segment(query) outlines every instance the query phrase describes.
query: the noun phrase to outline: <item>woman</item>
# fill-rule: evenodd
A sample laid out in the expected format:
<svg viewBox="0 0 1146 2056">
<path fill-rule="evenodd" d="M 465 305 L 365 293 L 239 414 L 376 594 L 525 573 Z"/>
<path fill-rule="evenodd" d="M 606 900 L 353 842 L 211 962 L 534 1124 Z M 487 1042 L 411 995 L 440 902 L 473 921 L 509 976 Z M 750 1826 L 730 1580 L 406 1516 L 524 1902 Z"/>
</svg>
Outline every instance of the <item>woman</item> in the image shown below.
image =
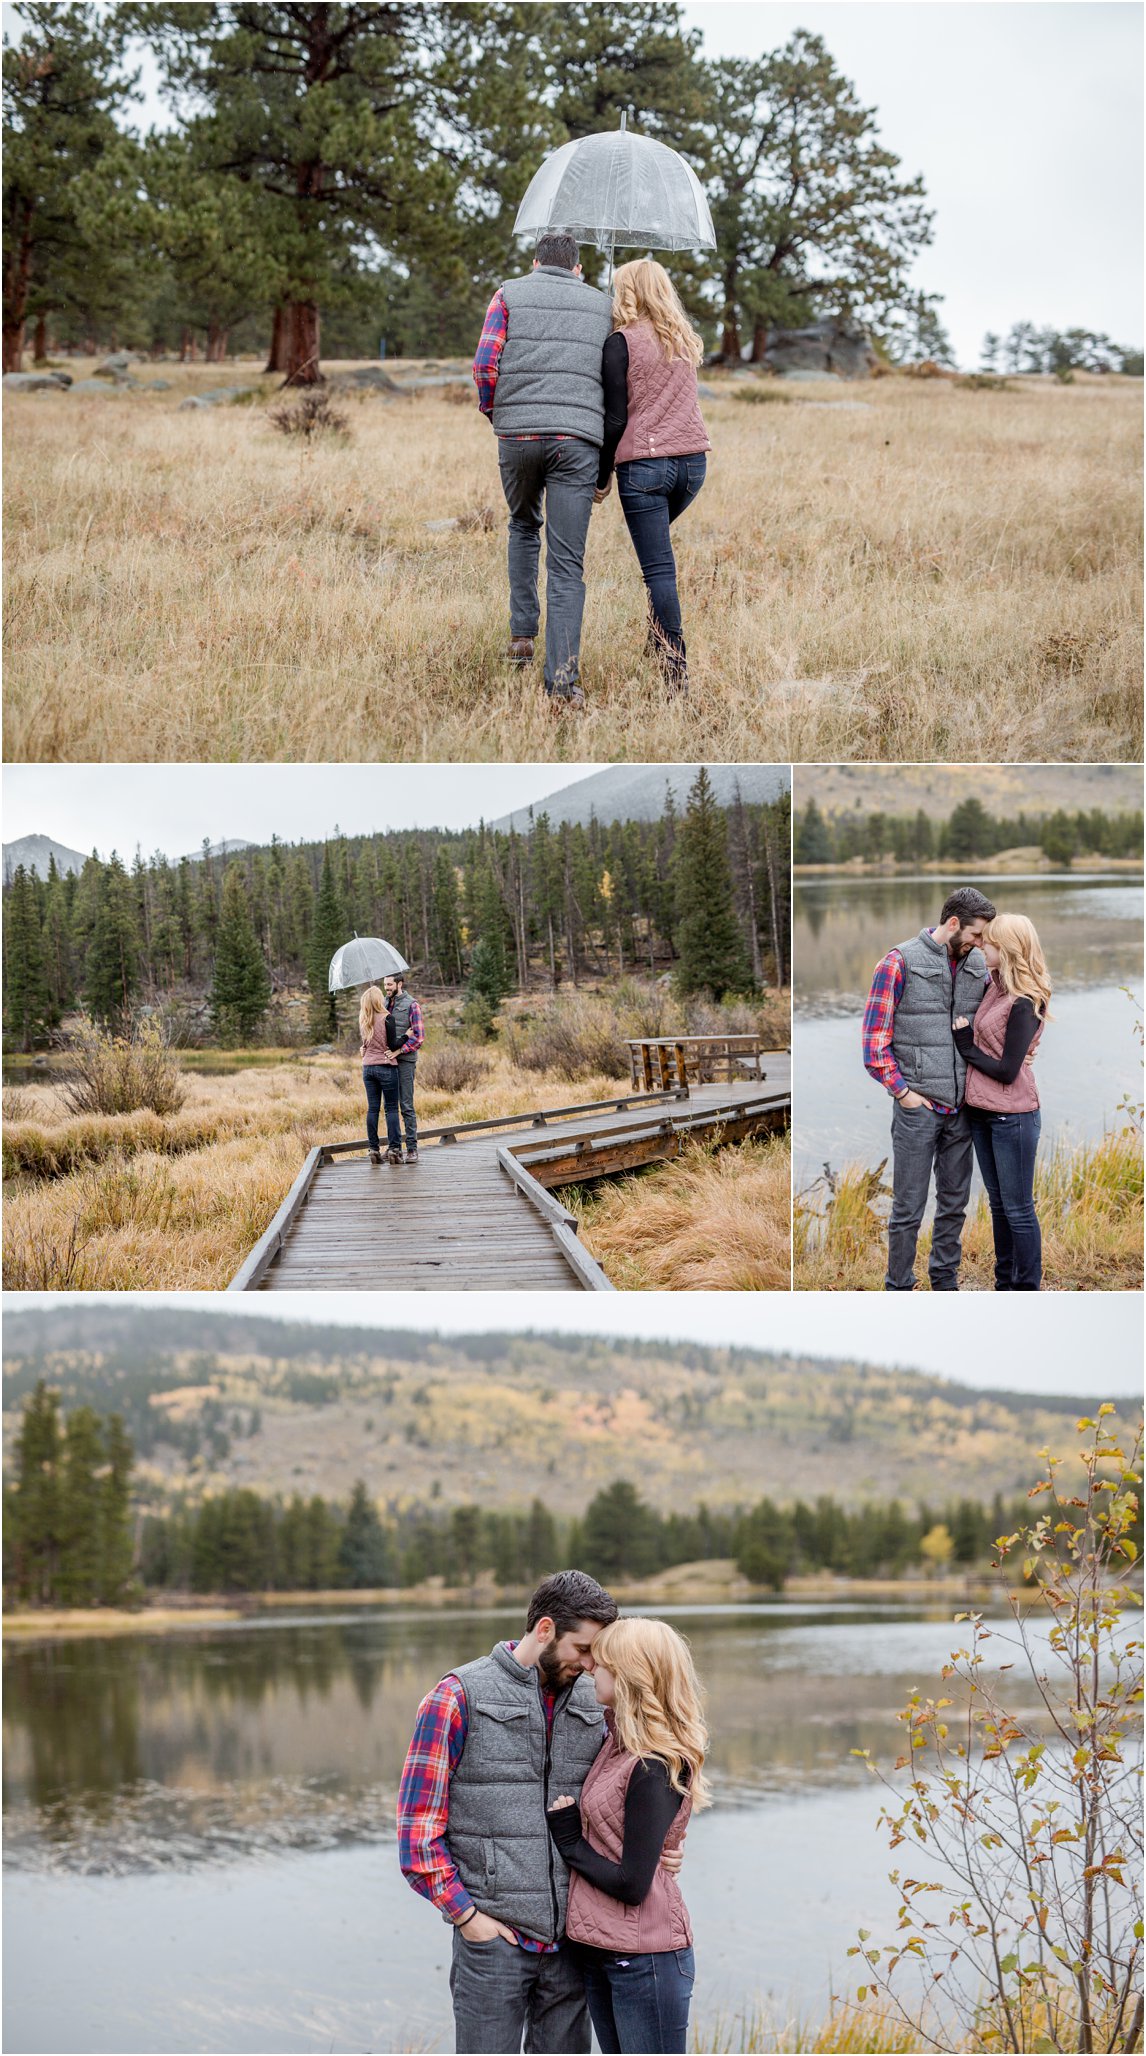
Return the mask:
<svg viewBox="0 0 1146 2056">
<path fill-rule="evenodd" d="M 378 1129 L 379 1108 L 384 1105 L 387 1135 L 387 1163 L 401 1165 L 400 1088 L 397 1058 L 388 1045 L 388 1013 L 385 995 L 373 984 L 364 991 L 360 1004 L 359 1020 L 364 1083 L 367 1105 L 366 1123 L 370 1162 L 381 1164 Z"/>
<path fill-rule="evenodd" d="M 606 498 L 615 460 L 621 505 L 648 591 L 649 637 L 646 647 L 657 655 L 669 692 L 687 692 L 688 674 L 670 526 L 696 497 L 704 482 L 709 441 L 699 409 L 696 374 L 703 355 L 703 341 L 693 329 L 664 267 L 648 257 L 620 266 L 614 281 L 614 330 L 603 350 L 605 423 L 596 501 Z"/>
<path fill-rule="evenodd" d="M 547 1816 L 552 1837 L 571 1872 L 565 1934 L 578 1947 L 593 2026 L 602 2052 L 676 2052 L 686 2050 L 694 1967 L 691 1926 L 676 1879 L 660 1865 L 663 1851 L 680 1846 L 691 1812 L 709 1803 L 702 1772 L 707 1743 L 700 1692 L 687 1643 L 665 1622 L 625 1618 L 603 1627 L 593 1646 L 595 1696 L 606 1710 L 607 1737 L 582 1788 L 579 1807 L 566 1796 L 558 1797 Z"/>
<path fill-rule="evenodd" d="M 972 1026 L 961 1016 L 953 1024 L 956 1046 L 968 1065 L 965 1093 L 975 1151 L 990 1205 L 994 1240 L 996 1290 L 1040 1290 L 1041 1281 L 1041 1233 L 1033 1198 L 1034 1166 L 1042 1124 L 1033 1066 L 1024 1061 L 1039 1042 L 1049 1014 L 1051 983 L 1034 924 L 1023 915 L 998 913 L 984 931 L 982 944 L 988 967 L 988 982 Z"/>
</svg>

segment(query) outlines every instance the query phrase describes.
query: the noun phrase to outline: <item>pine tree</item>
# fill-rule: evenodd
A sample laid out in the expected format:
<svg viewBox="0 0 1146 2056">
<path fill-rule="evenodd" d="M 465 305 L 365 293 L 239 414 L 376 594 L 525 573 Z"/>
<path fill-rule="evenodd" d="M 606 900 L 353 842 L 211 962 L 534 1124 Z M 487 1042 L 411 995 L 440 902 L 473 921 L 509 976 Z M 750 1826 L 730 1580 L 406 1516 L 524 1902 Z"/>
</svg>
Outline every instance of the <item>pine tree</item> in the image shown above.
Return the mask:
<svg viewBox="0 0 1146 2056">
<path fill-rule="evenodd" d="M 118 1024 L 128 1016 L 139 985 L 139 937 L 130 879 L 115 852 L 103 870 L 100 893 L 85 964 L 85 997 L 90 1011 L 104 1024 Z"/>
<path fill-rule="evenodd" d="M 120 1414 L 112 1413 L 106 1420 L 103 1428 L 106 1466 L 101 1485 L 99 1512 L 100 1558 L 100 1596 L 105 1605 L 114 1605 L 123 1599 L 131 1579 L 134 1553 L 130 1517 L 131 1478 L 134 1460 L 133 1446 Z"/>
<path fill-rule="evenodd" d="M 794 861 L 802 865 L 814 865 L 830 863 L 834 858 L 831 833 L 814 798 L 810 798 L 796 821 L 794 843 Z"/>
<path fill-rule="evenodd" d="M 271 985 L 263 953 L 252 923 L 243 865 L 235 861 L 229 866 L 224 879 L 221 916 L 217 940 L 210 1008 L 222 1041 L 252 1042 L 270 1001 Z"/>
<path fill-rule="evenodd" d="M 57 1598 L 62 1536 L 60 1463 L 62 1446 L 58 1394 L 41 1379 L 25 1402 L 14 1450 L 15 1479 L 12 1500 L 14 1532 L 11 1538 L 17 1596 L 34 1604 L 50 1604 Z"/>
<path fill-rule="evenodd" d="M 105 1457 L 103 1426 L 96 1412 L 87 1405 L 74 1407 L 67 1416 L 64 1432 L 60 1496 L 61 1543 L 58 1588 L 60 1602 L 67 1606 L 93 1606 L 102 1597 L 101 1471 Z"/>
<path fill-rule="evenodd" d="M 307 976 L 311 996 L 310 1019 L 312 1033 L 320 1040 L 334 1039 L 338 1031 L 336 996 L 328 991 L 329 965 L 336 951 L 347 939 L 345 915 L 339 899 L 330 845 L 325 844 L 320 883 L 315 905 L 308 952 Z"/>
<path fill-rule="evenodd" d="M 742 937 L 736 917 L 725 820 L 716 802 L 706 769 L 702 765 L 690 791 L 686 812 L 679 831 L 675 859 L 675 878 L 679 961 L 675 978 L 682 993 L 707 992 L 718 1002 L 729 991 L 745 990 L 749 982 Z"/>
<path fill-rule="evenodd" d="M 353 1588 L 378 1588 L 394 1582 L 395 1569 L 388 1537 L 380 1522 L 376 1507 L 363 1480 L 358 1480 L 353 1487 L 339 1549 L 339 1560 L 343 1582 Z"/>
<path fill-rule="evenodd" d="M 4 926 L 4 1016 L 7 1035 L 26 1054 L 49 1037 L 52 1010 L 44 954 L 44 944 L 34 880 L 22 864 L 16 868 L 9 893 Z"/>
</svg>

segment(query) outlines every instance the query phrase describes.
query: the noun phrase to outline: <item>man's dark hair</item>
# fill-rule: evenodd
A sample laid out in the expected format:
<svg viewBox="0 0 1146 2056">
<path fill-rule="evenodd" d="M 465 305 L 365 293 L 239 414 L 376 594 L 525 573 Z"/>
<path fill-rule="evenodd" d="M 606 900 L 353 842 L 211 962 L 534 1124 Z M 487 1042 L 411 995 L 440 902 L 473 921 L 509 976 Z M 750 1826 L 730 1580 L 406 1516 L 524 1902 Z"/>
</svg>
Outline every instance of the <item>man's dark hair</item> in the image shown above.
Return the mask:
<svg viewBox="0 0 1146 2056">
<path fill-rule="evenodd" d="M 962 924 L 978 919 L 993 920 L 997 911 L 996 906 L 975 887 L 963 886 L 950 893 L 941 910 L 940 923 L 944 923 L 954 916 L 958 916 Z"/>
<path fill-rule="evenodd" d="M 527 1631 L 531 1631 L 542 1617 L 552 1618 L 558 1638 L 586 1619 L 606 1626 L 618 1618 L 618 1606 L 610 1594 L 594 1579 L 582 1571 L 571 1569 L 551 1575 L 538 1585 L 530 1600 L 527 1616 Z"/>
<path fill-rule="evenodd" d="M 579 247 L 575 237 L 565 232 L 552 232 L 541 235 L 536 248 L 536 261 L 542 266 L 555 266 L 572 271 L 579 261 Z"/>
</svg>

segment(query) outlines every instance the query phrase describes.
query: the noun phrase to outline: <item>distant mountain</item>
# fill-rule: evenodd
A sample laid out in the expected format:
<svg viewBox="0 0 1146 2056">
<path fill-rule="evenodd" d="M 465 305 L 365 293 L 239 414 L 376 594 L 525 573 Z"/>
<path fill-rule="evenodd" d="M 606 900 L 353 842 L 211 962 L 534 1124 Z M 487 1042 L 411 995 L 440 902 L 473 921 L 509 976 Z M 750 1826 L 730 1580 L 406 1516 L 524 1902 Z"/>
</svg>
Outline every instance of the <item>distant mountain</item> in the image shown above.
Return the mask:
<svg viewBox="0 0 1146 2056">
<path fill-rule="evenodd" d="M 4 1327 L 4 1440 L 9 1453 L 21 1402 L 40 1376 L 60 1391 L 64 1409 L 82 1403 L 122 1412 L 139 1453 L 141 1479 L 159 1495 L 185 1488 L 196 1494 L 241 1482 L 267 1494 L 313 1493 L 345 1498 L 359 1476 L 383 1502 L 506 1505 L 540 1494 L 563 1517 L 576 1512 L 603 1485 L 626 1476 L 662 1511 L 706 1500 L 725 1506 L 769 1495 L 785 1501 L 828 1493 L 845 1502 L 897 1495 L 907 1502 L 1021 1493 L 1040 1475 L 1039 1449 L 1072 1450 L 1076 1415 L 1093 1410 L 1095 1391 L 1072 1398 L 977 1390 L 902 1368 L 752 1349 L 545 1333 L 461 1335 L 302 1323 L 200 1308 L 68 1302 L 7 1312 Z"/>
<path fill-rule="evenodd" d="M 988 812 L 1004 816 L 1042 816 L 1062 809 L 1068 812 L 1098 810 L 1113 814 L 1137 811 L 1143 804 L 1142 774 L 1139 767 L 1079 764 L 1047 765 L 799 765 L 794 780 L 794 806 L 799 812 L 812 798 L 825 815 L 879 812 L 904 815 L 923 808 L 934 821 L 946 821 L 958 804 L 976 796 Z"/>
<path fill-rule="evenodd" d="M 50 859 L 53 855 L 60 874 L 80 872 L 89 853 L 76 852 L 44 835 L 29 835 L 3 845 L 3 875 L 5 884 L 9 884 L 17 867 L 22 863 L 30 872 L 34 867 L 41 879 L 46 878 Z M 238 854 L 258 846 L 249 840 L 235 838 L 223 840 L 210 846 L 210 855 L 215 858 Z M 188 853 L 194 860 L 203 856 L 202 848 Z"/>
<path fill-rule="evenodd" d="M 671 787 L 678 809 L 683 811 L 689 789 L 697 775 L 695 765 L 634 765 L 607 766 L 527 808 L 520 808 L 490 824 L 493 828 L 527 830 L 530 818 L 545 813 L 554 827 L 565 823 L 586 825 L 593 814 L 606 826 L 616 820 L 655 820 L 663 813 L 666 795 Z M 731 804 L 737 785 L 745 802 L 759 803 L 775 799 L 790 786 L 789 765 L 746 764 L 708 766 L 714 791 L 721 806 Z"/>
<path fill-rule="evenodd" d="M 62 875 L 81 871 L 87 854 L 74 851 L 46 836 L 32 834 L 3 845 L 3 873 L 5 885 L 9 883 L 17 868 L 22 864 L 29 872 L 34 868 L 41 879 L 47 878 L 50 858 L 54 857 L 57 869 Z"/>
</svg>

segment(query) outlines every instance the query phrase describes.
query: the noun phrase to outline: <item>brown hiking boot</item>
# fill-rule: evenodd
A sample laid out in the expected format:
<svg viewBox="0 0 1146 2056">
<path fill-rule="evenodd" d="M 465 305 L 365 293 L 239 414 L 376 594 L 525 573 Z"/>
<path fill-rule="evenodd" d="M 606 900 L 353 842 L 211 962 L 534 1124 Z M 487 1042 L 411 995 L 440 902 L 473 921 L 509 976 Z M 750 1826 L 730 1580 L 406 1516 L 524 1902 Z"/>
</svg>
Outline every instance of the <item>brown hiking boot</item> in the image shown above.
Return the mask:
<svg viewBox="0 0 1146 2056">
<path fill-rule="evenodd" d="M 515 668 L 524 668 L 534 661 L 534 639 L 530 637 L 512 637 L 509 642 L 507 652 L 508 663 Z"/>
<path fill-rule="evenodd" d="M 390 1165 L 402 1166 L 402 1155 L 400 1150 L 387 1150 L 386 1162 Z"/>
<path fill-rule="evenodd" d="M 369 1153 L 369 1160 L 372 1165 L 380 1165 L 382 1161 L 381 1152 L 372 1149 Z"/>
</svg>

